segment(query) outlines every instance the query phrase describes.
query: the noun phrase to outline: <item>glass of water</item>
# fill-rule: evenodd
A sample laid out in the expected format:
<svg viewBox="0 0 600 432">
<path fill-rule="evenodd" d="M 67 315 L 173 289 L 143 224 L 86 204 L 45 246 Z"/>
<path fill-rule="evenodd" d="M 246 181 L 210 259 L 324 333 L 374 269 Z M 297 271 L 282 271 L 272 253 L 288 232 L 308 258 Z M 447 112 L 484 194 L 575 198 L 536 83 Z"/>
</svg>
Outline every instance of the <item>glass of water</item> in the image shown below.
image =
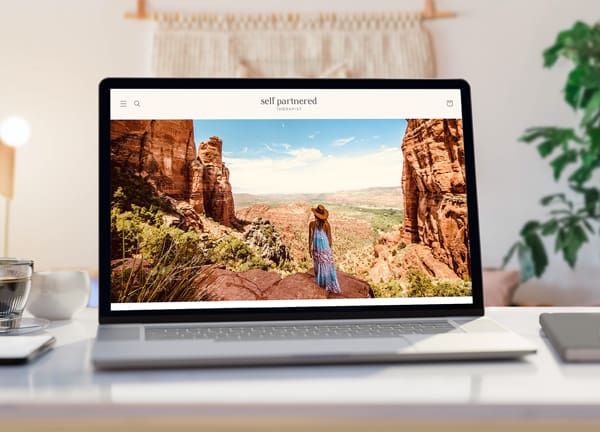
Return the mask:
<svg viewBox="0 0 600 432">
<path fill-rule="evenodd" d="M 30 293 L 33 270 L 33 261 L 9 258 L 0 258 L 0 328 L 8 329 L 20 326 L 21 317 Z"/>
</svg>

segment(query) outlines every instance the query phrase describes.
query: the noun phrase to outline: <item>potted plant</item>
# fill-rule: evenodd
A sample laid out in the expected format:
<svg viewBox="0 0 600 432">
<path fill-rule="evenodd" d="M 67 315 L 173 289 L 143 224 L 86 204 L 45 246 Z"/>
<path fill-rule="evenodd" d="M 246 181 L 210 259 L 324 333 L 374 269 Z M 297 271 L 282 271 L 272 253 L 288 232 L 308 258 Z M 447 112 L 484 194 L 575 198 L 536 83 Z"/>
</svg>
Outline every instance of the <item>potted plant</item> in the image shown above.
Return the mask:
<svg viewBox="0 0 600 432">
<path fill-rule="evenodd" d="M 503 261 L 504 267 L 515 254 L 518 258 L 522 280 L 541 276 L 547 268 L 548 258 L 543 238 L 554 239 L 554 252 L 561 253 L 565 261 L 574 268 L 580 248 L 593 237 L 600 235 L 600 121 L 600 23 L 591 26 L 578 21 L 572 28 L 559 33 L 554 44 L 543 52 L 544 67 L 553 67 L 561 57 L 574 63 L 564 87 L 564 99 L 580 116 L 580 123 L 574 128 L 544 127 L 528 128 L 520 140 L 529 144 L 534 142 L 541 157 L 549 160 L 555 181 L 565 181 L 572 194 L 556 193 L 542 197 L 539 203 L 548 209 L 548 217 L 544 220 L 528 220 L 520 230 L 520 238 L 509 250 Z"/>
</svg>

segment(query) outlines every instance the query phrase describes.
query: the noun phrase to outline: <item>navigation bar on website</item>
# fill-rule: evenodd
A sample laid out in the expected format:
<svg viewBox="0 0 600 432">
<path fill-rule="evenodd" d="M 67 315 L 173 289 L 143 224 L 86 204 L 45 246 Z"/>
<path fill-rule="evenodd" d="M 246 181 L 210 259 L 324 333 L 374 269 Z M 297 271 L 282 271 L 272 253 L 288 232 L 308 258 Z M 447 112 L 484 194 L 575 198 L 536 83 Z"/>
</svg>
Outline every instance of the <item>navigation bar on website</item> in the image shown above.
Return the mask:
<svg viewBox="0 0 600 432">
<path fill-rule="evenodd" d="M 367 119 L 430 118 L 447 119 L 462 118 L 460 90 L 455 89 L 296 89 L 112 89 L 111 93 L 111 119 L 270 119 L 293 118 Z"/>
</svg>

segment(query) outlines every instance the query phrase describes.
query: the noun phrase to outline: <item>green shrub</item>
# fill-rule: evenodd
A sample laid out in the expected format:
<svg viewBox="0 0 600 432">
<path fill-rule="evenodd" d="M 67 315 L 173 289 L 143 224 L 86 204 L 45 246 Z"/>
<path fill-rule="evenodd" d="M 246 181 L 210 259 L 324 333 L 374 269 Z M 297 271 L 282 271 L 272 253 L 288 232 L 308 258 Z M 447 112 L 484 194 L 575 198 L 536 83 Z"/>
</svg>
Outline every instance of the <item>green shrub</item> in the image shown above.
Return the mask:
<svg viewBox="0 0 600 432">
<path fill-rule="evenodd" d="M 168 273 L 172 268 L 182 271 L 191 266 L 218 265 L 237 272 L 255 269 L 268 269 L 272 267 L 261 256 L 259 251 L 231 234 L 218 238 L 205 234 L 200 234 L 194 231 L 186 231 L 168 224 L 164 218 L 164 211 L 172 210 L 169 201 L 159 198 L 152 186 L 139 177 L 122 170 L 116 170 L 116 176 L 122 186 L 116 188 L 112 196 L 111 225 L 111 260 L 118 260 L 129 258 L 141 259 L 155 268 L 155 272 L 163 271 Z M 126 279 L 139 280 L 128 275 Z M 275 236 L 271 227 L 270 236 Z"/>
<path fill-rule="evenodd" d="M 390 209 L 369 209 L 369 212 L 373 214 L 371 223 L 374 233 L 377 234 L 380 232 L 386 232 L 391 230 L 395 226 L 402 224 L 404 217 L 404 213 L 402 210 Z"/>
<path fill-rule="evenodd" d="M 472 294 L 470 282 L 460 281 L 451 281 L 446 280 L 438 282 L 436 289 L 436 296 L 443 297 L 464 296 L 468 296 Z"/>
<path fill-rule="evenodd" d="M 434 290 L 434 286 L 431 277 L 420 271 L 414 270 L 409 270 L 407 277 L 408 281 L 407 291 L 409 297 L 424 297 L 433 296 Z"/>
<path fill-rule="evenodd" d="M 200 238 L 199 234 L 192 231 L 186 232 L 178 228 L 170 226 L 164 222 L 162 213 L 156 209 L 147 209 L 133 205 L 130 211 L 121 212 L 117 206 L 111 210 L 111 259 L 120 259 L 130 257 L 142 257 L 152 263 L 161 257 L 168 253 L 172 259 L 174 253 L 181 253 L 189 257 L 198 253 Z"/>
<path fill-rule="evenodd" d="M 237 238 L 232 236 L 228 236 L 219 240 L 215 247 L 209 250 L 207 256 L 207 261 L 212 264 L 224 265 L 227 270 L 239 272 L 254 269 L 262 269 L 266 270 L 270 268 L 269 264 L 262 258 L 256 250 Z"/>
<path fill-rule="evenodd" d="M 431 277 L 420 271 L 414 270 L 408 271 L 408 286 L 407 291 L 409 297 L 441 297 L 464 296 L 471 295 L 471 287 L 470 283 L 462 280 L 447 280 L 447 279 L 435 281 Z"/>
<path fill-rule="evenodd" d="M 205 290 L 205 282 L 214 267 L 208 266 L 203 266 L 199 257 L 186 258 L 177 254 L 167 254 L 149 268 L 143 264 L 131 267 L 122 266 L 120 270 L 114 270 L 112 274 L 112 281 L 111 300 L 117 302 L 161 302 L 184 301 L 205 301 L 216 300 Z M 165 258 L 172 255 L 169 261 Z"/>
<path fill-rule="evenodd" d="M 422 297 L 459 297 L 471 295 L 472 291 L 470 282 L 462 280 L 436 279 L 418 270 L 409 270 L 407 276 L 407 282 L 402 282 L 398 279 L 376 282 L 368 282 L 376 298 Z"/>
<path fill-rule="evenodd" d="M 393 280 L 378 282 L 370 282 L 369 284 L 374 294 L 375 298 L 393 298 L 406 297 L 406 294 L 402 286 L 400 281 L 396 279 L 391 279 Z"/>
</svg>

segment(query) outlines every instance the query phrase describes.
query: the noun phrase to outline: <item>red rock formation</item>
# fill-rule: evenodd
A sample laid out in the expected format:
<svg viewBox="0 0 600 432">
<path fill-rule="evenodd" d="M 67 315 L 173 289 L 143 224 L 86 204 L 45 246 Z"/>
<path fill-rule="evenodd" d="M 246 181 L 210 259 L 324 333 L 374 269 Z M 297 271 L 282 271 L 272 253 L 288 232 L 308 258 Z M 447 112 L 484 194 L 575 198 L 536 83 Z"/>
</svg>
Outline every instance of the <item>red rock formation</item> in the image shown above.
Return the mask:
<svg viewBox="0 0 600 432">
<path fill-rule="evenodd" d="M 434 256 L 431 247 L 420 244 L 406 244 L 402 239 L 403 232 L 399 226 L 391 231 L 380 235 L 377 243 L 374 247 L 374 259 L 368 274 L 368 279 L 375 282 L 386 281 L 394 279 L 405 280 L 410 270 L 416 270 L 435 278 L 450 279 L 458 279 L 457 274 L 445 263 Z"/>
<path fill-rule="evenodd" d="M 256 283 L 244 278 L 233 272 L 222 269 L 214 269 L 208 278 L 202 280 L 201 285 L 202 289 L 198 291 L 199 296 L 203 296 L 203 292 L 208 293 L 211 299 L 216 300 L 255 300 L 263 297 Z M 189 299 L 193 301 L 197 299 Z"/>
<path fill-rule="evenodd" d="M 204 206 L 206 215 L 214 219 L 227 226 L 235 226 L 236 222 L 233 196 L 231 186 L 229 180 L 229 171 L 222 160 L 222 140 L 214 136 L 207 141 L 200 143 L 198 150 L 198 156 L 204 166 L 203 175 L 203 190 Z"/>
<path fill-rule="evenodd" d="M 197 155 L 194 140 L 193 120 L 112 120 L 111 125 L 111 161 L 130 168 L 153 185 L 159 192 L 177 200 L 188 202 L 197 213 L 206 215 L 226 226 L 235 226 L 236 222 L 233 197 L 229 180 L 229 172 L 222 160 L 222 141 L 217 137 L 212 137 L 206 142 L 201 143 Z"/>
<path fill-rule="evenodd" d="M 338 270 L 337 275 L 341 293 L 337 294 L 330 293 L 316 284 L 313 268 L 305 273 L 299 273 L 288 276 L 275 284 L 263 293 L 267 299 L 284 299 L 293 298 L 298 299 L 321 298 L 335 299 L 352 298 L 368 298 L 373 297 L 370 287 L 368 283 L 349 274 Z"/>
<path fill-rule="evenodd" d="M 261 270 L 254 270 L 238 273 L 222 269 L 213 269 L 207 279 L 199 280 L 199 296 L 208 294 L 209 298 L 215 300 L 285 300 L 343 298 L 367 298 L 372 297 L 372 293 L 367 283 L 346 273 L 338 271 L 338 278 L 341 290 L 341 294 L 331 294 L 316 284 L 313 271 L 293 274 L 282 279 L 278 274 Z"/>
<path fill-rule="evenodd" d="M 205 214 L 204 201 L 204 185 L 203 181 L 204 167 L 202 163 L 198 158 L 190 163 L 188 168 L 189 188 L 189 201 L 195 211 L 201 214 Z"/>
<path fill-rule="evenodd" d="M 462 120 L 445 119 L 447 120 L 431 119 L 433 120 L 409 120 L 402 145 L 404 160 L 402 180 L 405 214 L 403 226 L 403 240 L 409 243 L 419 243 L 430 247 L 435 258 L 445 264 L 460 277 L 470 276 L 469 267 L 468 236 L 465 174 Z"/>
<path fill-rule="evenodd" d="M 112 120 L 111 125 L 111 160 L 133 167 L 138 173 L 152 181 L 158 190 L 180 199 L 185 199 L 189 193 L 189 165 L 196 157 L 192 120 Z"/>
<path fill-rule="evenodd" d="M 278 273 L 255 269 L 249 271 L 238 273 L 239 276 L 244 278 L 256 284 L 256 285 L 261 292 L 265 291 L 271 286 L 278 282 L 282 279 Z"/>
<path fill-rule="evenodd" d="M 306 273 L 296 273 L 285 278 L 268 288 L 265 293 L 265 298 L 273 300 L 296 300 L 319 299 L 328 299 L 328 292 L 315 283 L 314 277 Z"/>
</svg>

